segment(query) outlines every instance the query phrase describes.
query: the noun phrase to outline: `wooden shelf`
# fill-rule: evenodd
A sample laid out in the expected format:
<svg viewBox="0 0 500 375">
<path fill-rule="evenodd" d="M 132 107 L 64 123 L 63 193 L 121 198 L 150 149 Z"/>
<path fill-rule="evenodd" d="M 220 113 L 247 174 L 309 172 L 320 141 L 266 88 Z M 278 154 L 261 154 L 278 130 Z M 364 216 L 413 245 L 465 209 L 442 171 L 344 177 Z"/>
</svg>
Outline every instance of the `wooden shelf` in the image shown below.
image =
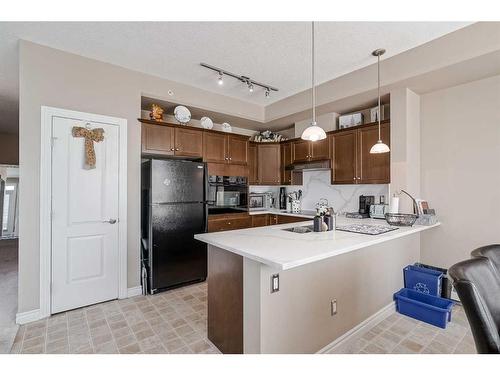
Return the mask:
<svg viewBox="0 0 500 375">
<path fill-rule="evenodd" d="M 208 129 L 186 125 L 182 125 L 174 123 L 169 122 L 152 120 L 148 119 L 138 118 L 137 120 L 142 123 L 156 125 L 161 126 L 165 126 L 182 129 L 191 129 L 206 132 L 220 134 L 229 135 L 243 138 L 247 140 L 251 137 L 248 136 L 235 133 L 225 132 L 216 130 Z"/>
</svg>

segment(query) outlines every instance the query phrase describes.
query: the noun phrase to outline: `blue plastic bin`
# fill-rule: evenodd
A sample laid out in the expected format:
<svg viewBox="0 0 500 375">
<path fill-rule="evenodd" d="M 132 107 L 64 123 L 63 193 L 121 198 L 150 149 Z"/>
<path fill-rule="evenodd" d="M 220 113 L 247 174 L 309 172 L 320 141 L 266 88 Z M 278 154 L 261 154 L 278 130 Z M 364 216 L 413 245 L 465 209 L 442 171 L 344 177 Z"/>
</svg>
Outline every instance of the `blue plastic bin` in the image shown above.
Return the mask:
<svg viewBox="0 0 500 375">
<path fill-rule="evenodd" d="M 441 296 L 441 285 L 443 276 L 442 272 L 436 270 L 410 265 L 404 268 L 404 284 L 405 288 L 412 289 L 422 293 L 427 294 L 434 296 Z"/>
<path fill-rule="evenodd" d="M 400 313 L 416 319 L 444 329 L 449 321 L 451 321 L 451 313 L 454 302 L 447 299 L 422 293 L 411 289 L 404 288 L 393 295 L 396 302 L 396 310 Z"/>
</svg>

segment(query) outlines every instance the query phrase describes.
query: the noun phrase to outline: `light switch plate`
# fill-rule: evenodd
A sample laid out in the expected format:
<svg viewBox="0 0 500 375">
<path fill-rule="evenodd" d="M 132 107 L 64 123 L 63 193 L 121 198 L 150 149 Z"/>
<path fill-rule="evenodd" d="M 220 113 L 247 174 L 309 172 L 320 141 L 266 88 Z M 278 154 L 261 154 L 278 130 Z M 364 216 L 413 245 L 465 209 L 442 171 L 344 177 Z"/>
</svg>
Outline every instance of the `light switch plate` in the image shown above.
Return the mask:
<svg viewBox="0 0 500 375">
<path fill-rule="evenodd" d="M 279 274 L 273 274 L 271 277 L 271 293 L 274 293 L 279 291 Z"/>
</svg>

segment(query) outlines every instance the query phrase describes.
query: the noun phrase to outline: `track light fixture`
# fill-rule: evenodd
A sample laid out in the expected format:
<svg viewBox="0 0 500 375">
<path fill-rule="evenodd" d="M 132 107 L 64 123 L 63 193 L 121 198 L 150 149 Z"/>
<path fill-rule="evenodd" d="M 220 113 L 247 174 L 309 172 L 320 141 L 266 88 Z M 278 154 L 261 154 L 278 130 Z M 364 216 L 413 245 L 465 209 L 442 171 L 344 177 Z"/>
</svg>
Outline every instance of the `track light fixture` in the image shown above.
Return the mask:
<svg viewBox="0 0 500 375">
<path fill-rule="evenodd" d="M 238 75 L 211 65 L 204 63 L 200 63 L 200 65 L 206 68 L 214 71 L 218 73 L 217 81 L 218 85 L 223 85 L 223 77 L 228 76 L 232 77 L 238 80 L 247 85 L 248 89 L 250 93 L 254 92 L 255 86 L 259 86 L 265 90 L 265 97 L 268 98 L 270 97 L 270 91 L 278 91 L 278 89 L 272 86 L 262 83 L 256 81 L 246 76 L 242 75 Z"/>
</svg>

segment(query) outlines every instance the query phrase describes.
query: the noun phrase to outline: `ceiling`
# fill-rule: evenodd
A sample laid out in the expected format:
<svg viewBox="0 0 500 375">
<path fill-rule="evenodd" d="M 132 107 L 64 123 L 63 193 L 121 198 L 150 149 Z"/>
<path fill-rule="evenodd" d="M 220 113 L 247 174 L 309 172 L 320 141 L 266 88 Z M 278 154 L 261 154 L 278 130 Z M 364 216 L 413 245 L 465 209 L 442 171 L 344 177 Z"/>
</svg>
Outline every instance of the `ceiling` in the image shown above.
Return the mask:
<svg viewBox="0 0 500 375">
<path fill-rule="evenodd" d="M 309 88 L 311 84 L 311 46 L 310 23 L 304 22 L 107 22 L 100 23 L 90 22 L 39 23 L 26 22 L 0 22 L 0 118 L 0 130 L 16 132 L 18 119 L 18 40 L 22 39 L 197 87 L 265 106 Z M 370 52 L 380 46 L 388 50 L 384 58 L 398 54 L 470 24 L 462 22 L 317 22 L 316 27 L 316 83 L 325 82 L 375 62 Z M 204 62 L 276 87 L 280 90 L 266 99 L 262 89 L 258 88 L 252 93 L 239 81 L 226 77 L 223 86 L 216 85 L 216 73 L 201 67 L 199 62 Z"/>
</svg>

